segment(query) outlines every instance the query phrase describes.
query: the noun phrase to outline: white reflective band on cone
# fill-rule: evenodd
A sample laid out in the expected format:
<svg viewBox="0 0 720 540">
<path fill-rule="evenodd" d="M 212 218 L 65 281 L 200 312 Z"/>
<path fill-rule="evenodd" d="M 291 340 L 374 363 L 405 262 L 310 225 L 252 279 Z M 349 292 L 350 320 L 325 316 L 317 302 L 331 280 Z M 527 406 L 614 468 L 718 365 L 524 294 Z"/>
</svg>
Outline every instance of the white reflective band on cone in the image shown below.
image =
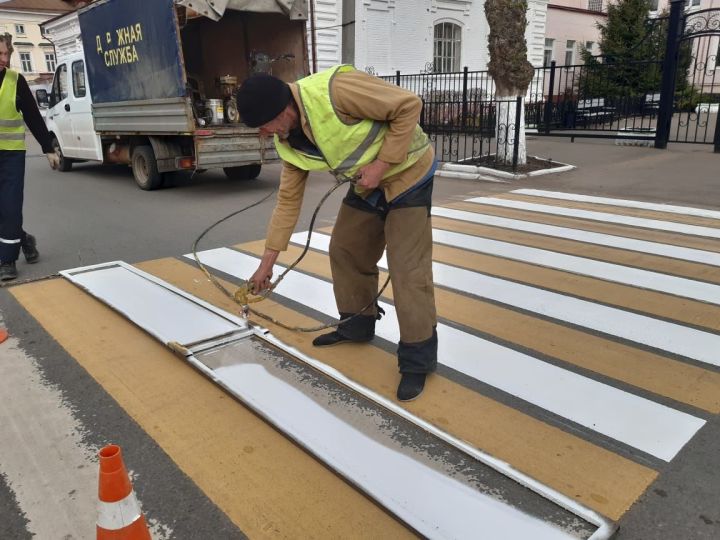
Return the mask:
<svg viewBox="0 0 720 540">
<path fill-rule="evenodd" d="M 110 503 L 101 501 L 98 504 L 98 513 L 97 526 L 107 530 L 119 530 L 133 523 L 141 517 L 141 509 L 133 491 L 128 496 L 119 501 Z"/>
</svg>

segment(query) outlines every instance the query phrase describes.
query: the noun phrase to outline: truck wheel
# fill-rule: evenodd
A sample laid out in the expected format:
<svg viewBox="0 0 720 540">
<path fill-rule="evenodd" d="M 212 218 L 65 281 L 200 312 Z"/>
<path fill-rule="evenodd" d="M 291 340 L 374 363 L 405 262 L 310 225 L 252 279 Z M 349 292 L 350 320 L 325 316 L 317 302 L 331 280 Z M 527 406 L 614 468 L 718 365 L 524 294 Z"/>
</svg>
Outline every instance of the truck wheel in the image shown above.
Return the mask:
<svg viewBox="0 0 720 540">
<path fill-rule="evenodd" d="M 60 158 L 58 170 L 62 172 L 67 172 L 71 170 L 72 166 L 72 161 L 69 159 L 64 157 L 59 142 L 56 137 L 53 137 L 51 145 Z"/>
<path fill-rule="evenodd" d="M 226 167 L 222 169 L 229 179 L 236 180 L 249 180 L 256 179 L 259 175 L 261 171 L 261 164 L 253 164 L 250 165 L 234 167 Z"/>
<path fill-rule="evenodd" d="M 151 146 L 147 145 L 143 145 L 134 147 L 131 158 L 131 166 L 134 178 L 138 186 L 144 190 L 154 190 L 161 186 L 162 182 L 162 175 L 158 171 L 157 164 L 154 153 Z"/>
</svg>

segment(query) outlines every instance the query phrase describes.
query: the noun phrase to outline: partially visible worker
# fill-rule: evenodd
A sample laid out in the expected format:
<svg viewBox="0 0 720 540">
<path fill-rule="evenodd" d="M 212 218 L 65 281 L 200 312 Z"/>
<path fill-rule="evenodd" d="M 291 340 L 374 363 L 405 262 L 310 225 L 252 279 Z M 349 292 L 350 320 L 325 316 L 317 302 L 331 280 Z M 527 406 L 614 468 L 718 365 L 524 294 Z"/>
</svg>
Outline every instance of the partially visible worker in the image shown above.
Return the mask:
<svg viewBox="0 0 720 540">
<path fill-rule="evenodd" d="M 50 135 L 26 80 L 22 75 L 10 68 L 10 60 L 13 50 L 11 34 L 0 34 L 0 280 L 5 281 L 16 279 L 18 275 L 16 264 L 21 249 L 28 263 L 36 263 L 39 257 L 35 237 L 23 231 L 23 204 L 26 149 L 25 142 L 25 123 L 39 144 L 53 169 L 59 167 L 59 158 L 53 149 Z"/>
<path fill-rule="evenodd" d="M 436 162 L 427 136 L 418 125 L 422 107 L 422 101 L 412 93 L 348 66 L 337 66 L 289 84 L 269 75 L 256 75 L 245 81 L 238 91 L 237 102 L 242 121 L 250 127 L 259 127 L 261 136 L 274 136 L 275 147 L 283 162 L 278 199 L 268 228 L 264 254 L 257 270 L 250 279 L 256 292 L 268 289 L 279 252 L 286 250 L 298 218 L 309 171 L 329 171 L 339 179 L 355 178 L 344 199 L 333 230 L 329 253 L 336 303 L 341 319 L 352 318 L 340 324 L 335 331 L 316 337 L 312 343 L 319 347 L 372 340 L 382 311 L 373 301 L 378 291 L 379 271 L 377 265 L 386 248 L 400 335 L 397 353 L 401 376 L 396 397 L 403 402 L 415 399 L 423 391 L 427 375 L 436 370 L 438 346 L 432 268 L 431 200 Z"/>
</svg>

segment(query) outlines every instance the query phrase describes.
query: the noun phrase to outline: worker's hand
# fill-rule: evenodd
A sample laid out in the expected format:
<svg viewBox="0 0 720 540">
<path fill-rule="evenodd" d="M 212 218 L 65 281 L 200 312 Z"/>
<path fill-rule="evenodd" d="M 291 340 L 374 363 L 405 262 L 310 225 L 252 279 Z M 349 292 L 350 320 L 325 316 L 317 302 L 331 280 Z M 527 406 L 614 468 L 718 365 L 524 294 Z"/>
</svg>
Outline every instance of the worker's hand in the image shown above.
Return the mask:
<svg viewBox="0 0 720 540">
<path fill-rule="evenodd" d="M 378 187 L 386 171 L 390 168 L 390 164 L 377 159 L 375 161 L 359 169 L 358 173 L 360 177 L 357 182 L 358 186 L 365 189 L 372 190 Z"/>
<path fill-rule="evenodd" d="M 273 274 L 272 270 L 279 254 L 279 251 L 271 250 L 266 248 L 258 268 L 249 280 L 253 293 L 257 294 L 269 288 Z"/>
<path fill-rule="evenodd" d="M 46 154 L 50 167 L 54 170 L 58 169 L 60 165 L 60 159 L 59 155 L 55 152 L 54 151 Z"/>
</svg>

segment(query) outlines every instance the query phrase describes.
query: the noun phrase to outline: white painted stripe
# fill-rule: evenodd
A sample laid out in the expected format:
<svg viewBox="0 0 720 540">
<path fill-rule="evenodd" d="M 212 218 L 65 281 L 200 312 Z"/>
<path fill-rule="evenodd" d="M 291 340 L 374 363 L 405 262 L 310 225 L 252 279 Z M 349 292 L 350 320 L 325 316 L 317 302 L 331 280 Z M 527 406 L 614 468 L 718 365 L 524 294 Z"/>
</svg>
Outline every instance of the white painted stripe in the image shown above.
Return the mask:
<svg viewBox="0 0 720 540">
<path fill-rule="evenodd" d="M 133 491 L 123 499 L 119 501 L 110 503 L 101 501 L 98 501 L 98 511 L 97 526 L 107 530 L 114 531 L 119 530 L 132 524 L 141 517 L 141 509 Z"/>
<path fill-rule="evenodd" d="M 720 228 L 706 227 L 652 219 L 633 217 L 601 212 L 567 208 L 543 204 L 532 203 L 488 197 L 477 197 L 466 201 L 473 203 L 522 210 L 563 216 L 617 224 L 683 234 L 713 238 L 720 238 Z"/>
<path fill-rule="evenodd" d="M 367 491 L 383 505 L 428 538 L 447 539 L 473 538 L 481 529 L 493 538 L 529 538 L 547 540 L 569 540 L 575 537 L 493 497 L 471 488 L 386 444 L 384 440 L 370 436 L 337 416 L 311 396 L 306 395 L 261 364 L 249 361 L 221 367 L 213 371 L 215 375 L 228 388 L 257 411 L 336 470 Z"/>
<path fill-rule="evenodd" d="M 690 358 L 720 367 L 720 335 L 710 333 L 645 316 L 525 285 L 434 262 L 433 269 L 435 284 L 498 302 L 562 321 Z M 313 233 L 311 244 L 313 248 L 327 252 L 329 245 L 329 236 Z M 307 233 L 296 233 L 292 238 L 293 242 L 304 244 Z M 388 267 L 384 256 L 378 265 L 384 268 Z"/>
<path fill-rule="evenodd" d="M 454 247 L 492 255 L 614 282 L 675 295 L 709 303 L 720 304 L 720 286 L 680 277 L 676 277 L 656 272 L 559 253 L 547 250 L 476 237 L 469 235 L 441 230 L 433 229 L 433 238 L 434 242 Z"/>
<path fill-rule="evenodd" d="M 720 267 L 720 253 L 690 248 L 676 246 L 606 234 L 527 221 L 513 219 L 477 213 L 440 207 L 433 207 L 432 212 L 434 216 L 525 232 L 597 245 L 667 257 Z"/>
<path fill-rule="evenodd" d="M 559 192 L 530 189 L 518 189 L 511 192 L 517 194 L 573 201 L 640 209 L 691 216 L 703 217 L 715 219 L 720 219 L 720 211 L 701 208 L 662 204 L 630 200 L 601 197 Z"/>
<path fill-rule="evenodd" d="M 566 370 L 443 324 L 439 323 L 437 329 L 439 337 L 438 362 L 579 424 L 665 460 L 671 460 L 705 422 L 698 418 Z M 286 277 L 276 293 L 323 313 L 337 314 L 331 283 L 297 272 L 291 272 Z M 260 259 L 225 248 L 203 251 L 198 255 L 203 263 L 225 273 L 244 279 L 255 271 Z M 384 302 L 379 303 L 387 314 L 376 326 L 377 335 L 392 342 L 399 341 L 399 332 L 394 307 Z M 273 271 L 279 273 L 284 269 L 277 264 Z"/>
</svg>

